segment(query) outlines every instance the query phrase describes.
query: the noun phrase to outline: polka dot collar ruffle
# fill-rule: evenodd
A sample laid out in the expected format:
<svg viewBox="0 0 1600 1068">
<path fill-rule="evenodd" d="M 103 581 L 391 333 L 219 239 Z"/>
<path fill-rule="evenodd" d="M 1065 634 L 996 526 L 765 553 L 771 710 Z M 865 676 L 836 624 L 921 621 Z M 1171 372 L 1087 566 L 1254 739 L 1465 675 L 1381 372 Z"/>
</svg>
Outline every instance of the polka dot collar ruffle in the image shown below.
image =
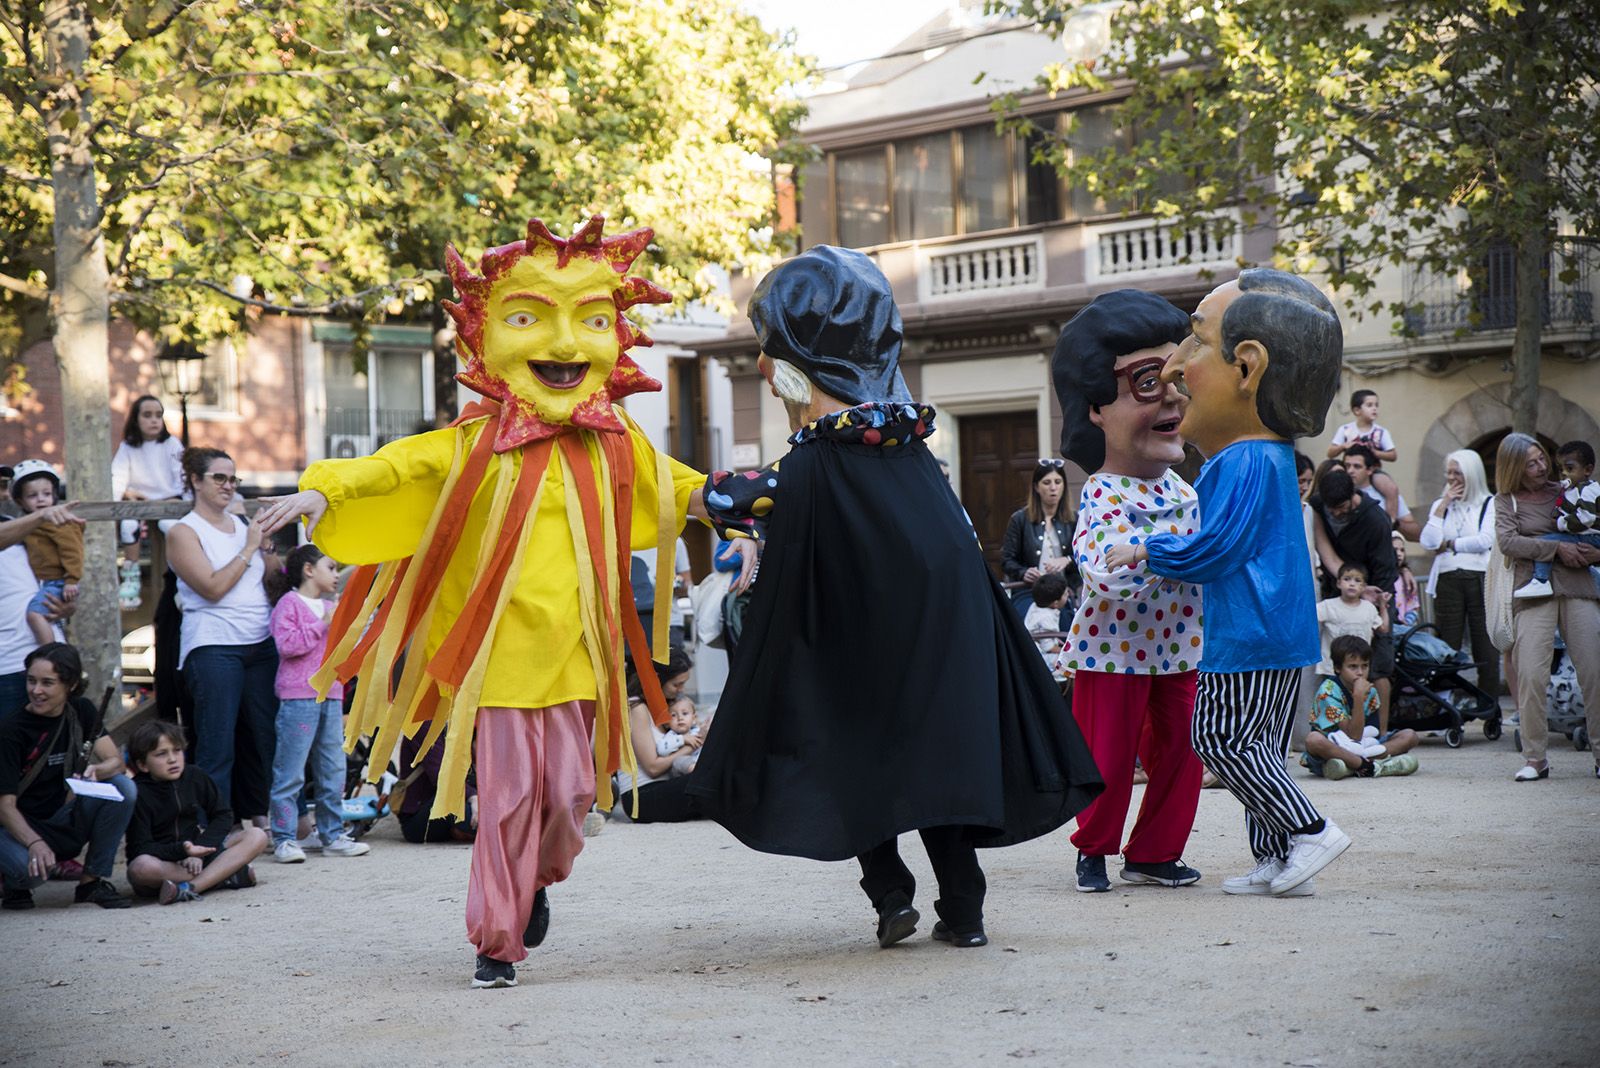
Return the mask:
<svg viewBox="0 0 1600 1068">
<path fill-rule="evenodd" d="M 799 445 L 814 440 L 826 440 L 889 447 L 897 446 L 929 436 L 934 430 L 935 409 L 928 404 L 869 402 L 826 415 L 804 426 L 789 438 L 790 444 Z"/>
</svg>

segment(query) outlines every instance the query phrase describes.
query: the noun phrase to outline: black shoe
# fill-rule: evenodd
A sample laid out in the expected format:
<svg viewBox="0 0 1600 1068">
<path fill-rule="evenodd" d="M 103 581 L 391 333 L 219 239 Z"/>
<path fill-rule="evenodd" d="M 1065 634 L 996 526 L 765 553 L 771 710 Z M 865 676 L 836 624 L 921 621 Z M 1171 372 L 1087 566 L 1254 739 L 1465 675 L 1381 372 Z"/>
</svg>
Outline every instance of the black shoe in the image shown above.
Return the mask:
<svg viewBox="0 0 1600 1068">
<path fill-rule="evenodd" d="M 1076 868 L 1076 889 L 1080 892 L 1090 893 L 1107 892 L 1111 888 L 1106 871 L 1105 858 L 1101 856 L 1088 856 L 1079 852 Z"/>
<path fill-rule="evenodd" d="M 940 920 L 934 926 L 932 933 L 932 938 L 959 948 L 971 948 L 984 946 L 988 944 L 988 940 L 981 926 L 975 930 L 964 932 L 957 932 L 946 925 L 944 921 Z"/>
<path fill-rule="evenodd" d="M 912 905 L 909 898 L 897 891 L 889 897 L 878 911 L 877 940 L 880 948 L 886 948 L 910 936 L 915 931 L 921 915 Z"/>
<path fill-rule="evenodd" d="M 74 891 L 74 903 L 93 903 L 105 909 L 124 909 L 132 906 L 132 901 L 118 892 L 112 883 L 105 879 L 97 879 L 91 882 L 80 883 Z"/>
<path fill-rule="evenodd" d="M 243 889 L 252 888 L 257 885 L 257 877 L 250 865 L 246 865 L 218 884 L 218 888 L 227 889 Z"/>
<path fill-rule="evenodd" d="M 472 983 L 473 988 L 500 988 L 517 986 L 516 970 L 514 964 L 478 954 L 476 958 L 476 968 Z"/>
<path fill-rule="evenodd" d="M 1199 871 L 1183 864 L 1181 860 L 1156 863 L 1125 862 L 1120 874 L 1121 879 L 1131 883 L 1161 885 L 1169 887 L 1180 887 L 1198 882 L 1203 877 Z"/>
<path fill-rule="evenodd" d="M 0 908 L 15 911 L 30 910 L 36 906 L 31 891 L 27 889 L 13 888 L 8 885 L 4 890 L 3 897 L 0 901 Z"/>
<path fill-rule="evenodd" d="M 536 891 L 529 920 L 524 932 L 523 941 L 524 947 L 531 949 L 540 945 L 544 939 L 548 930 L 550 919 L 550 911 L 546 889 L 542 888 Z"/>
</svg>

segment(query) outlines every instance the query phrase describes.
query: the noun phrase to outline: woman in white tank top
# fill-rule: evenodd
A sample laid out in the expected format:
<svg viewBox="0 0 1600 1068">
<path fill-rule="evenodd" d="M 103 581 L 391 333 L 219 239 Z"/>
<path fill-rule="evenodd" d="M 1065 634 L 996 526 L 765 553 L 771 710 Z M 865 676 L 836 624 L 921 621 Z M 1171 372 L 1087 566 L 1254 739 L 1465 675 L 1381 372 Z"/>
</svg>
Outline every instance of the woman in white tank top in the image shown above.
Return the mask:
<svg viewBox="0 0 1600 1068">
<path fill-rule="evenodd" d="M 212 778 L 240 820 L 266 818 L 275 741 L 277 652 L 269 633 L 270 607 L 263 584 L 262 527 L 228 512 L 239 485 L 232 459 L 218 449 L 192 448 L 184 453 L 184 474 L 196 505 L 169 533 L 169 560 L 177 580 L 178 603 L 183 611 L 179 665 L 193 701 L 195 763 Z"/>
</svg>

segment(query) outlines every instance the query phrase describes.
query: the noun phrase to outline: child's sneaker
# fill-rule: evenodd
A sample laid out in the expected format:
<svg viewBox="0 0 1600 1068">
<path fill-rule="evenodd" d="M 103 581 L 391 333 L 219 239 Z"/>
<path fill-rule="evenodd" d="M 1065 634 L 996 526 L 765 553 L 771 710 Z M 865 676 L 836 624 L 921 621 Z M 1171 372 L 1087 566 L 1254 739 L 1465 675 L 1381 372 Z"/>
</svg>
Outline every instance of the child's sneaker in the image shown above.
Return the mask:
<svg viewBox="0 0 1600 1068">
<path fill-rule="evenodd" d="M 367 843 L 357 841 L 346 834 L 342 834 L 333 840 L 322 845 L 324 856 L 352 857 L 364 855 L 370 852 L 370 847 Z"/>
<path fill-rule="evenodd" d="M 1340 759 L 1329 759 L 1324 762 L 1323 769 L 1323 777 L 1329 780 L 1337 781 L 1342 780 L 1350 776 L 1351 772 L 1347 763 Z"/>
<path fill-rule="evenodd" d="M 605 820 L 603 815 L 594 807 L 585 815 L 582 828 L 583 837 L 594 837 L 604 830 Z"/>
<path fill-rule="evenodd" d="M 273 855 L 276 862 L 281 863 L 303 863 L 306 859 L 306 854 L 296 842 L 286 839 L 275 844 Z"/>
<path fill-rule="evenodd" d="M 189 881 L 177 882 L 170 880 L 164 880 L 158 894 L 159 903 L 163 905 L 200 900 L 202 896 L 193 889 Z"/>
<path fill-rule="evenodd" d="M 1418 768 L 1418 762 L 1416 757 L 1410 753 L 1406 753 L 1378 760 L 1374 765 L 1374 777 L 1395 776 L 1403 776 L 1413 774 Z"/>
<path fill-rule="evenodd" d="M 1547 598 L 1553 596 L 1553 588 L 1549 581 L 1531 580 L 1527 583 L 1513 592 L 1513 598 L 1520 599 Z"/>
<path fill-rule="evenodd" d="M 243 889 L 252 888 L 257 885 L 258 879 L 251 866 L 248 864 L 218 884 L 219 888 L 226 889 Z"/>
</svg>

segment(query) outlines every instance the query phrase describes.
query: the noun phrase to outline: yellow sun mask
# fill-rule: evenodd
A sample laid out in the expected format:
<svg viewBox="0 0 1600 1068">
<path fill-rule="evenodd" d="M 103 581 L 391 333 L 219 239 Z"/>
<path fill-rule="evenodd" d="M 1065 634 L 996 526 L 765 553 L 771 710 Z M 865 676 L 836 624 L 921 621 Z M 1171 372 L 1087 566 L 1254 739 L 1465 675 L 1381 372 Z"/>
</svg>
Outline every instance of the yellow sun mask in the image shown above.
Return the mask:
<svg viewBox="0 0 1600 1068">
<path fill-rule="evenodd" d="M 446 251 L 447 267 L 461 302 L 442 302 L 457 324 L 457 349 L 466 367 L 456 378 L 464 385 L 501 405 L 501 419 L 493 450 L 500 452 L 557 435 L 569 426 L 620 433 L 626 429 L 611 407 L 614 401 L 631 393 L 660 391 L 662 385 L 645 374 L 625 353 L 631 346 L 652 344 L 622 314 L 637 304 L 670 302 L 670 295 L 645 279 L 625 275 L 654 233 L 645 227 L 610 238 L 602 237 L 604 216 L 595 215 L 568 239 L 556 238 L 538 218 L 529 222 L 526 239 L 486 251 L 474 273 L 451 245 Z"/>
</svg>

